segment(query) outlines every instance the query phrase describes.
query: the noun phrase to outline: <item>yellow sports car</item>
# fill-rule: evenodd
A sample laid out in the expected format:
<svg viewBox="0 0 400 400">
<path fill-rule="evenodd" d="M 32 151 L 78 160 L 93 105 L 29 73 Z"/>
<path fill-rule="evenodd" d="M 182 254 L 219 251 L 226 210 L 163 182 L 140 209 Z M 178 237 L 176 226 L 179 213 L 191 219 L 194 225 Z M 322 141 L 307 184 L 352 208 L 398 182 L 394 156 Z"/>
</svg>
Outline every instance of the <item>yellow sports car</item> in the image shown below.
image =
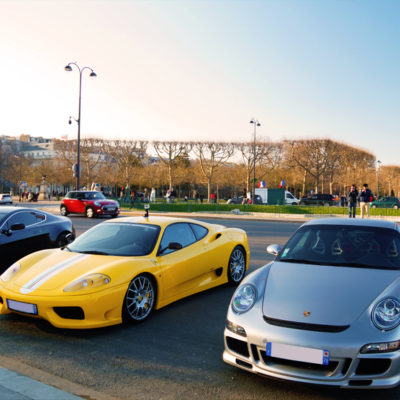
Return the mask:
<svg viewBox="0 0 400 400">
<path fill-rule="evenodd" d="M 0 315 L 13 312 L 44 319 L 56 327 L 78 329 L 102 327 L 120 323 L 124 320 L 138 322 L 146 319 L 152 311 L 184 297 L 229 282 L 236 284 L 240 283 L 248 267 L 249 251 L 246 233 L 240 229 L 205 223 L 189 219 L 151 216 L 147 217 L 130 217 L 104 222 L 90 229 L 64 248 L 39 251 L 23 258 L 7 269 L 0 277 Z"/>
</svg>

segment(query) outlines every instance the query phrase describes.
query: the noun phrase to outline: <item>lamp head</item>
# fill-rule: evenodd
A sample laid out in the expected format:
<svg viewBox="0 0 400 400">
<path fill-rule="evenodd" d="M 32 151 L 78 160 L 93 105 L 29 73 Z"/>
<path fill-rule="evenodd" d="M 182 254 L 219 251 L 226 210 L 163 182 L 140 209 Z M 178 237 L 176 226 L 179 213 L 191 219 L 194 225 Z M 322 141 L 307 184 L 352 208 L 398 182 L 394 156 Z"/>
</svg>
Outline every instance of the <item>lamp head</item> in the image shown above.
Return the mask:
<svg viewBox="0 0 400 400">
<path fill-rule="evenodd" d="M 69 71 L 68 72 L 72 71 L 72 67 L 68 64 L 68 65 L 64 67 L 65 71 Z"/>
<path fill-rule="evenodd" d="M 97 77 L 97 74 L 92 70 L 89 76 L 92 77 Z"/>
</svg>

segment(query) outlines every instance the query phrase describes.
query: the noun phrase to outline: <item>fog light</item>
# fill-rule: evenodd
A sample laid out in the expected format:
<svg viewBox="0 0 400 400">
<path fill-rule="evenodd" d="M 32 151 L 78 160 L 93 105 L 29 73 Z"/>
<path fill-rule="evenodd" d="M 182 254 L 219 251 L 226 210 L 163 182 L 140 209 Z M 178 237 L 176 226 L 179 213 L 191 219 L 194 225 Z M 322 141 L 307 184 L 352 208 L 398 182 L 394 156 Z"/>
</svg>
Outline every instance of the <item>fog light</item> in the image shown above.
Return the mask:
<svg viewBox="0 0 400 400">
<path fill-rule="evenodd" d="M 246 332 L 244 328 L 236 324 L 235 324 L 228 320 L 226 320 L 226 328 L 232 332 L 233 332 L 241 336 L 245 337 L 247 336 Z"/>
<path fill-rule="evenodd" d="M 363 354 L 368 353 L 382 353 L 396 351 L 400 348 L 400 340 L 384 343 L 378 343 L 368 344 L 362 347 L 360 352 Z"/>
</svg>

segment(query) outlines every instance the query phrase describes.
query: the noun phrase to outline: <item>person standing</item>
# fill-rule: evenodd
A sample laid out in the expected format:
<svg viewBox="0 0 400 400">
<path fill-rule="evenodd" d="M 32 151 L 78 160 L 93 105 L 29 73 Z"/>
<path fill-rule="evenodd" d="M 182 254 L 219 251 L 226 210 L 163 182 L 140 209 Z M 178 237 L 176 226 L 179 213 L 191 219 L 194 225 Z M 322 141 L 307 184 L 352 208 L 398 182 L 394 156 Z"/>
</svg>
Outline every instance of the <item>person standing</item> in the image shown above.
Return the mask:
<svg viewBox="0 0 400 400">
<path fill-rule="evenodd" d="M 156 189 L 153 187 L 152 187 L 150 195 L 150 201 L 153 203 L 155 203 L 156 199 Z"/>
<path fill-rule="evenodd" d="M 352 184 L 347 196 L 349 208 L 349 218 L 355 218 L 357 204 L 357 200 L 359 193 L 357 189 L 355 184 Z"/>
<path fill-rule="evenodd" d="M 360 202 L 361 218 L 365 218 L 364 217 L 366 214 L 368 218 L 369 216 L 369 204 L 372 198 L 372 193 L 370 189 L 368 188 L 368 184 L 365 183 L 362 190 L 360 194 Z"/>
</svg>

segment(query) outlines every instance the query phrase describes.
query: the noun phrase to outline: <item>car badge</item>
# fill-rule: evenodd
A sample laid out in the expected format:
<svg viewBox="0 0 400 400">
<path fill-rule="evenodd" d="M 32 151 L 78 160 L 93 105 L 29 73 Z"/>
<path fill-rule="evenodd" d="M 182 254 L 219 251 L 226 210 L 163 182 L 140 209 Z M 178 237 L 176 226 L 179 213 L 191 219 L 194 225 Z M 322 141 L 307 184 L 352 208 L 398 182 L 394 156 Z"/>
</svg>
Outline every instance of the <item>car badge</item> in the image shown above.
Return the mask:
<svg viewBox="0 0 400 400">
<path fill-rule="evenodd" d="M 307 317 L 311 315 L 311 312 L 309 311 L 304 311 L 303 313 L 304 317 Z"/>
</svg>

